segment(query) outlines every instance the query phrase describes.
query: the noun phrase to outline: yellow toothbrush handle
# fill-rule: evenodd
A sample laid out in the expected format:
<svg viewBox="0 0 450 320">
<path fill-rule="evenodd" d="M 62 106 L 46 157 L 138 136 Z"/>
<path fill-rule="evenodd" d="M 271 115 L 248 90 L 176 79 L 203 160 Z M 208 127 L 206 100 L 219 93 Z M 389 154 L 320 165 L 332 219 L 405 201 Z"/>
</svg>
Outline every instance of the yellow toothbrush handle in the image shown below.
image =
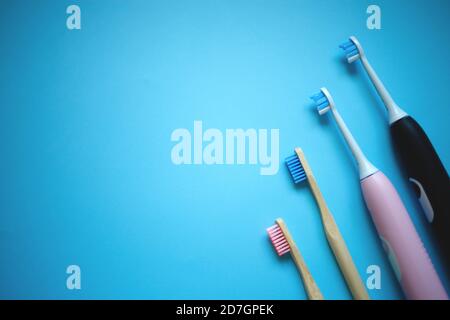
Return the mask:
<svg viewBox="0 0 450 320">
<path fill-rule="evenodd" d="M 291 255 L 299 271 L 303 281 L 305 289 L 310 300 L 322 300 L 324 299 L 320 291 L 304 261 L 293 239 L 288 230 L 286 225 L 283 220 L 280 218 L 276 220 L 276 221 L 283 233 L 289 245 Z"/>
<path fill-rule="evenodd" d="M 307 176 L 307 179 L 315 199 L 319 207 L 324 228 L 327 239 L 336 259 L 347 284 L 355 300 L 369 300 L 370 298 L 357 270 L 343 238 L 339 231 L 334 219 L 327 206 L 307 161 L 301 149 L 296 147 L 295 151 L 298 156 Z"/>
</svg>

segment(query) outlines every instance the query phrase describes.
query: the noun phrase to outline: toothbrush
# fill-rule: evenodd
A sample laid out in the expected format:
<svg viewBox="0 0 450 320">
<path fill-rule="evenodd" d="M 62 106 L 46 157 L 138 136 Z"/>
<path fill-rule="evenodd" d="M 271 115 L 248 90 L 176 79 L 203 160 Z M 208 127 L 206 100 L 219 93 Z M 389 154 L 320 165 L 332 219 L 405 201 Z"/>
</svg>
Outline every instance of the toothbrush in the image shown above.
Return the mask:
<svg viewBox="0 0 450 320">
<path fill-rule="evenodd" d="M 285 159 L 285 161 L 293 179 L 295 184 L 307 180 L 319 208 L 323 225 L 328 242 L 334 254 L 345 279 L 354 298 L 358 300 L 366 300 L 370 299 L 353 261 L 348 249 L 331 213 L 328 208 L 304 154 L 300 148 L 295 148 L 295 154 Z"/>
<path fill-rule="evenodd" d="M 432 228 L 441 249 L 448 268 L 450 268 L 450 192 L 449 176 L 432 144 L 424 131 L 417 122 L 396 104 L 368 61 L 361 45 L 353 35 L 348 41 L 340 46 L 346 53 L 348 62 L 351 63 L 360 59 L 365 69 L 386 107 L 388 112 L 391 135 L 408 179 L 415 190 L 419 201 Z"/>
<path fill-rule="evenodd" d="M 326 88 L 322 88 L 320 92 L 311 97 L 317 106 L 318 113 L 322 115 L 331 110 L 337 124 L 350 148 L 353 155 L 358 165 L 360 182 L 364 198 L 390 262 L 399 281 L 407 299 L 420 300 L 438 300 L 449 299 L 430 259 L 402 201 L 393 185 L 385 175 L 380 171 L 366 158 L 341 117 L 330 94 Z"/>
<path fill-rule="evenodd" d="M 307 267 L 293 239 L 288 230 L 286 225 L 282 219 L 276 219 L 276 224 L 268 228 L 267 230 L 270 239 L 278 255 L 281 256 L 290 251 L 291 256 L 295 263 L 299 271 L 304 283 L 305 289 L 310 300 L 323 300 L 323 297 L 308 268 Z"/>
</svg>

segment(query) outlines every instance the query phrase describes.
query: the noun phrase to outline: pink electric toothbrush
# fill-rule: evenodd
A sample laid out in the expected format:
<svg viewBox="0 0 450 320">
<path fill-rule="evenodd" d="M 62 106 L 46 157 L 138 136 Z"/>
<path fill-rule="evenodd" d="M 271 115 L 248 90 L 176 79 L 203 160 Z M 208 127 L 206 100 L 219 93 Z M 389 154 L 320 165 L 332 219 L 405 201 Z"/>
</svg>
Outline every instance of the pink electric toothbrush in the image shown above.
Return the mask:
<svg viewBox="0 0 450 320">
<path fill-rule="evenodd" d="M 399 281 L 407 299 L 422 300 L 446 300 L 448 297 L 430 259 L 403 203 L 394 187 L 387 177 L 372 164 L 368 161 L 350 132 L 336 108 L 333 100 L 326 88 L 321 88 L 320 92 L 310 98 L 316 103 L 320 116 L 331 110 L 337 124 L 350 148 L 358 166 L 362 191 L 366 203 L 381 239 L 389 260 Z"/>
</svg>

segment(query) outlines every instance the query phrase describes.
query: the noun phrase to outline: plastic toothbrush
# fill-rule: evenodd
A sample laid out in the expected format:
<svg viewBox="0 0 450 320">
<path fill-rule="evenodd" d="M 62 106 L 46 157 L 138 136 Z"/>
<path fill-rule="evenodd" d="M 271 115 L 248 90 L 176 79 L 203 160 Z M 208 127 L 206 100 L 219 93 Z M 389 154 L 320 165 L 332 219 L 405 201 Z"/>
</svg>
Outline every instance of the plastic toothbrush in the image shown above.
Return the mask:
<svg viewBox="0 0 450 320">
<path fill-rule="evenodd" d="M 340 46 L 345 52 L 349 63 L 360 60 L 368 75 L 384 103 L 388 112 L 391 135 L 398 153 L 399 159 L 412 186 L 415 190 L 418 199 L 432 228 L 450 273 L 450 182 L 448 174 L 437 153 L 425 132 L 417 122 L 396 104 L 368 61 L 363 49 L 356 37 L 352 36 L 348 41 Z"/>
<path fill-rule="evenodd" d="M 408 299 L 421 300 L 434 300 L 448 299 L 446 292 L 403 203 L 394 187 L 387 177 L 370 162 L 363 153 L 335 107 L 335 103 L 327 89 L 322 88 L 320 92 L 312 96 L 320 115 L 326 114 L 330 110 L 352 153 L 358 165 L 361 188 L 366 203 L 391 264 L 405 294 Z"/>
</svg>

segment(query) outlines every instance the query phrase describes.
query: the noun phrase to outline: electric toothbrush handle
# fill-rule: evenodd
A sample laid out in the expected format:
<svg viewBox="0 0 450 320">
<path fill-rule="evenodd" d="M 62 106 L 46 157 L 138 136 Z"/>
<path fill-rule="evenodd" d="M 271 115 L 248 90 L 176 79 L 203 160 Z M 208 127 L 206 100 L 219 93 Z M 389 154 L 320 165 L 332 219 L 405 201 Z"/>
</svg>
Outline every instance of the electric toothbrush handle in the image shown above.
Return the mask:
<svg viewBox="0 0 450 320">
<path fill-rule="evenodd" d="M 420 300 L 446 300 L 448 297 L 442 284 L 403 203 L 394 187 L 387 177 L 380 170 L 376 173 L 361 180 L 361 187 L 366 203 L 381 239 L 389 260 L 400 283 L 407 299 Z"/>
<path fill-rule="evenodd" d="M 434 148 L 423 129 L 420 126 L 412 117 L 407 116 L 391 124 L 391 133 L 397 151 L 408 178 L 417 193 L 417 197 L 433 230 L 448 268 L 450 268 L 450 181 L 446 170 Z"/>
</svg>

